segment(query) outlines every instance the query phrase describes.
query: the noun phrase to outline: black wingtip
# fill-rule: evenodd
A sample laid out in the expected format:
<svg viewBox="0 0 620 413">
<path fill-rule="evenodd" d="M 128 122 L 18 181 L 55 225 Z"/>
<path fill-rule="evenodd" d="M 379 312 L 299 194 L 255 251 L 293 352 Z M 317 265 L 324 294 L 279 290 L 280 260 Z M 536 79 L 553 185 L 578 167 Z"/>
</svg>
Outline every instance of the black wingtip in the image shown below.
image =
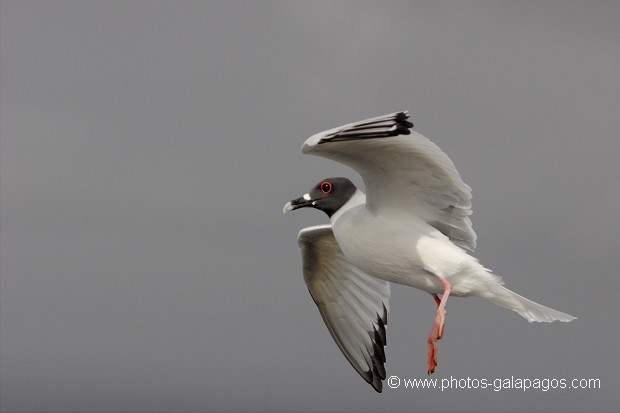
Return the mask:
<svg viewBox="0 0 620 413">
<path fill-rule="evenodd" d="M 403 111 L 365 120 L 344 126 L 323 137 L 318 143 L 321 144 L 331 142 L 336 142 L 367 139 L 383 138 L 401 135 L 409 135 L 414 124 L 408 120 L 409 116 L 408 111 Z"/>
<path fill-rule="evenodd" d="M 404 127 L 408 129 L 414 127 L 414 124 L 410 121 L 408 120 L 410 116 L 408 112 L 407 111 L 404 111 L 396 113 L 395 117 L 395 121 L 400 124 Z"/>
<path fill-rule="evenodd" d="M 366 371 L 363 377 L 373 388 L 376 392 L 381 393 L 383 389 L 383 382 L 386 378 L 386 371 L 385 366 L 386 358 L 385 354 L 386 336 L 385 327 L 387 323 L 387 310 L 384 303 L 382 314 L 377 314 L 377 326 L 373 328 L 373 331 L 369 333 L 372 342 L 373 350 L 373 354 L 371 355 L 372 365 L 370 370 Z"/>
<path fill-rule="evenodd" d="M 380 379 L 379 381 L 371 383 L 372 386 L 374 390 L 378 393 L 382 393 L 383 387 L 382 382 Z"/>
</svg>

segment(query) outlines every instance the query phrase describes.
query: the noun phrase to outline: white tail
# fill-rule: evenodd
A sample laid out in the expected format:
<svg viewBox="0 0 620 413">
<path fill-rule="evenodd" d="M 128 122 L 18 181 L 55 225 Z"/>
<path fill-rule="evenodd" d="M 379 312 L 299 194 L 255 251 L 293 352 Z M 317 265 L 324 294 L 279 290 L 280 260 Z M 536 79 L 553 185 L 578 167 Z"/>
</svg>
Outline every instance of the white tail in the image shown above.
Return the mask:
<svg viewBox="0 0 620 413">
<path fill-rule="evenodd" d="M 568 322 L 576 319 L 576 317 L 539 304 L 517 294 L 501 285 L 497 285 L 490 293 L 483 296 L 499 306 L 512 310 L 516 312 L 525 318 L 530 322 L 551 322 L 556 321 Z"/>
</svg>

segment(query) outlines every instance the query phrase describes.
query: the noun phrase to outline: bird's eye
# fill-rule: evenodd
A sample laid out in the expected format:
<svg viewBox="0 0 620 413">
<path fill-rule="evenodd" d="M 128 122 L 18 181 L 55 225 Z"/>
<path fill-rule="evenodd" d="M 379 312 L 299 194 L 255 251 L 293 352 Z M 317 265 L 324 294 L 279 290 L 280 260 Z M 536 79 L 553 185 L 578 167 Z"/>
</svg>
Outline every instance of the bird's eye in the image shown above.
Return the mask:
<svg viewBox="0 0 620 413">
<path fill-rule="evenodd" d="M 325 181 L 320 184 L 321 193 L 322 192 L 323 194 L 327 194 L 331 193 L 333 188 L 331 183 L 327 181 Z"/>
</svg>

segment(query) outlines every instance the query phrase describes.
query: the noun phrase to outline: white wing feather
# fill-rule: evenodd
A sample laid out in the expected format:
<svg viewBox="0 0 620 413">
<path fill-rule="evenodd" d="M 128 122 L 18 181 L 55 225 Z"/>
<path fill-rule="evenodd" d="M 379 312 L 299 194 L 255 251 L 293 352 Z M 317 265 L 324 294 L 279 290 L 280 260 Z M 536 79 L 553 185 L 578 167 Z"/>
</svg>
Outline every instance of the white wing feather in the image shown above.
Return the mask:
<svg viewBox="0 0 620 413">
<path fill-rule="evenodd" d="M 413 126 L 408 120 L 408 112 L 398 112 L 346 125 L 314 135 L 305 142 L 302 148 L 303 153 L 316 155 L 338 161 L 352 167 L 362 176 L 366 188 L 368 208 L 377 213 L 410 214 L 422 219 L 446 235 L 457 245 L 471 251 L 476 247 L 476 236 L 469 217 L 471 213 L 471 188 L 465 184 L 450 158 L 427 138 L 409 129 Z"/>
<path fill-rule="evenodd" d="M 390 288 L 389 283 L 366 274 L 349 263 L 341 251 L 335 239 L 330 224 L 302 229 L 299 234 L 298 241 L 303 261 L 303 269 L 304 279 L 327 327 L 343 354 L 358 373 L 380 393 L 382 389 L 382 380 L 386 377 L 384 365 L 385 361 L 384 347 L 386 342 L 385 328 L 389 306 Z"/>
</svg>

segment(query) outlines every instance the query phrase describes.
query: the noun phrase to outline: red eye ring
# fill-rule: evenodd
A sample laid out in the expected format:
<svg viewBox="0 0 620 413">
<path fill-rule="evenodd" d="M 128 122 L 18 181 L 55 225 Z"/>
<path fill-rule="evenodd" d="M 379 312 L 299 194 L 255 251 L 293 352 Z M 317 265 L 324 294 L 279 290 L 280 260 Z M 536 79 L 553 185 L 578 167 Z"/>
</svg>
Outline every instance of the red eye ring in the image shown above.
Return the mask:
<svg viewBox="0 0 620 413">
<path fill-rule="evenodd" d="M 333 187 L 331 183 L 327 181 L 323 181 L 319 186 L 322 193 L 324 194 L 328 194 L 332 192 Z"/>
</svg>

